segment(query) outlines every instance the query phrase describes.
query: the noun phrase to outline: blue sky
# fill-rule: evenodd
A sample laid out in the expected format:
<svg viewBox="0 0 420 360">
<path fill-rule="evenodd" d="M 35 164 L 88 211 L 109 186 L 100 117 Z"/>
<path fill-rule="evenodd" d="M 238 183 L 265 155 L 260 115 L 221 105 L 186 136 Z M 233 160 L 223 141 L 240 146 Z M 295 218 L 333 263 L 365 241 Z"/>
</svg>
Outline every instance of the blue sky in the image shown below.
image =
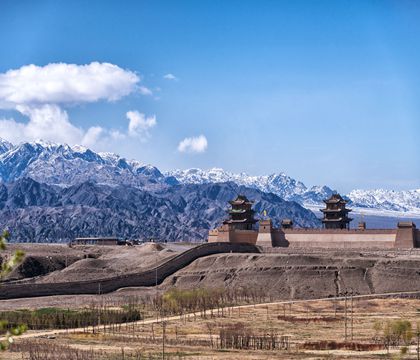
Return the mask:
<svg viewBox="0 0 420 360">
<path fill-rule="evenodd" d="M 123 71 L 137 75 L 136 89 L 112 89 L 119 93 L 116 100 L 110 92 L 88 102 L 81 96 L 70 103 L 53 96 L 36 105 L 28 100 L 1 103 L 2 84 L 0 79 L 0 136 L 16 142 L 35 135 L 26 126 L 30 121 L 39 125 L 49 115 L 66 117 L 68 129 L 49 132 L 50 140 L 62 141 L 74 129 L 74 139 L 87 133 L 90 128 L 101 129 L 101 135 L 87 143 L 96 150 L 111 151 L 155 165 L 162 169 L 197 167 L 218 167 L 257 175 L 283 171 L 309 185 L 327 184 L 343 192 L 356 188 L 376 188 L 407 189 L 420 187 L 420 3 L 416 1 L 79 1 L 4 1 L 0 1 L 0 75 L 34 63 L 40 71 L 52 63 L 84 65 L 94 62 L 113 64 Z M 129 133 L 127 111 L 138 113 L 136 131 Z M 179 151 L 179 143 L 187 137 L 186 151 Z M 193 142 L 201 134 L 208 144 Z M 37 105 L 43 107 L 36 118 L 34 109 Z M 170 73 L 177 79 L 164 79 Z"/>
</svg>

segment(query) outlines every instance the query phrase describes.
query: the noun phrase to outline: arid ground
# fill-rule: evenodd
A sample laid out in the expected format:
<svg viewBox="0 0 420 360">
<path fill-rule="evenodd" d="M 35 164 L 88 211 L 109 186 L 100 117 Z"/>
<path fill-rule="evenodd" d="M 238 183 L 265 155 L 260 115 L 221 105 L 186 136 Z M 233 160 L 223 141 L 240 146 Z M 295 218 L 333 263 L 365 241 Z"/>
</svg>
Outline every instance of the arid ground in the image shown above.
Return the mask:
<svg viewBox="0 0 420 360">
<path fill-rule="evenodd" d="M 12 311 L 28 312 L 40 309 L 51 314 L 52 324 L 60 324 L 61 312 L 70 312 L 74 315 L 85 311 L 90 314 L 100 308 L 122 314 L 129 309 L 138 309 L 142 319 L 137 321 L 121 321 L 117 324 L 111 324 L 102 319 L 95 319 L 95 326 L 81 326 L 60 330 L 63 326 L 36 326 L 38 320 L 34 314 L 30 321 L 31 329 L 15 342 L 10 351 L 0 354 L 5 359 L 111 359 L 161 359 L 164 350 L 166 359 L 369 359 L 396 358 L 417 359 L 417 331 L 420 320 L 420 251 L 310 250 L 281 249 L 261 254 L 222 254 L 203 257 L 170 276 L 158 287 L 121 289 L 110 294 L 58 296 L 6 300 L 0 301 L 0 311 L 8 314 Z M 43 283 L 95 279 L 152 268 L 189 248 L 190 244 L 160 245 L 150 243 L 137 247 L 82 247 L 70 248 L 60 245 L 22 245 L 27 258 L 9 277 L 7 281 Z M 53 357 L 54 352 L 62 357 Z"/>
<path fill-rule="evenodd" d="M 159 287 L 160 291 L 176 287 L 180 289 L 209 288 L 251 289 L 260 291 L 269 297 L 282 300 L 320 298 L 335 296 L 346 293 L 369 294 L 420 290 L 420 249 L 396 250 L 350 250 L 340 249 L 330 250 L 279 248 L 259 254 L 250 254 L 229 253 L 206 256 L 200 258 L 166 278 Z M 192 244 L 163 244 L 147 243 L 140 246 L 131 247 L 111 246 L 82 246 L 71 248 L 64 245 L 46 245 L 28 244 L 21 246 L 26 253 L 26 257 L 22 264 L 13 271 L 6 280 L 13 283 L 36 284 L 63 283 L 72 281 L 97 280 L 127 274 L 135 274 L 154 267 L 191 248 Z M 143 293 L 145 288 L 126 290 L 132 294 Z M 9 307 L 7 300 L 0 303 L 0 310 Z M 72 306 L 73 302 L 78 305 L 80 301 L 69 300 L 64 306 Z M 81 299 L 92 300 L 96 296 L 85 296 Z M 120 297 L 121 290 L 109 295 Z M 13 301 L 13 306 L 19 306 L 20 301 Z M 10 246 L 9 252 L 14 250 L 15 246 Z M 28 306 L 27 300 L 23 300 L 24 306 Z"/>
<path fill-rule="evenodd" d="M 130 359 L 129 355 L 140 354 L 154 358 L 162 358 L 163 344 L 163 326 L 165 330 L 165 354 L 167 359 L 328 359 L 373 359 L 394 358 L 417 359 L 417 348 L 416 327 L 420 319 L 420 299 L 394 298 L 381 299 L 367 298 L 347 298 L 347 309 L 344 300 L 331 300 L 284 302 L 228 308 L 221 310 L 207 311 L 206 315 L 199 313 L 181 316 L 167 317 L 165 321 L 152 317 L 145 320 L 113 327 L 66 331 L 58 334 L 53 331 L 30 331 L 17 341 L 16 352 L 7 352 L 7 359 L 22 359 L 20 350 L 40 345 L 46 348 L 66 349 L 93 350 L 99 360 L 102 356 L 119 355 L 123 352 Z M 241 349 L 223 348 L 220 343 L 221 331 L 230 327 L 239 327 L 242 333 L 250 336 L 271 337 L 283 342 L 279 349 L 273 350 Z M 384 346 L 384 328 L 388 322 L 398 320 L 409 320 L 412 326 L 412 338 L 406 348 L 403 342 L 388 349 Z M 409 352 L 402 357 L 401 352 Z"/>
</svg>

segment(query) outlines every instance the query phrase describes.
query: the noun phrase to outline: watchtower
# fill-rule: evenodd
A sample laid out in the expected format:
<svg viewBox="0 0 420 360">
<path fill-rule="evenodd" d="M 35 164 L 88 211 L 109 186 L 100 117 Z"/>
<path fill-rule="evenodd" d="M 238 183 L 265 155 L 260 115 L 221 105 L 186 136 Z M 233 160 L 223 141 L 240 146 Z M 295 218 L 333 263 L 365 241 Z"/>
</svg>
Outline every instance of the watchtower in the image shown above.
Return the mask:
<svg viewBox="0 0 420 360">
<path fill-rule="evenodd" d="M 329 199 L 325 199 L 324 202 L 327 208 L 319 210 L 325 215 L 322 220 L 323 226 L 327 229 L 350 229 L 350 223 L 353 219 L 349 218 L 348 213 L 352 210 L 346 208 L 347 201 L 342 198 L 340 194 L 333 194 Z"/>
<path fill-rule="evenodd" d="M 254 217 L 255 212 L 252 209 L 253 202 L 248 200 L 245 195 L 238 195 L 236 199 L 229 202 L 231 207 L 228 211 L 229 218 L 222 223 L 228 225 L 230 229 L 247 230 L 254 230 L 254 226 L 257 221 Z"/>
</svg>

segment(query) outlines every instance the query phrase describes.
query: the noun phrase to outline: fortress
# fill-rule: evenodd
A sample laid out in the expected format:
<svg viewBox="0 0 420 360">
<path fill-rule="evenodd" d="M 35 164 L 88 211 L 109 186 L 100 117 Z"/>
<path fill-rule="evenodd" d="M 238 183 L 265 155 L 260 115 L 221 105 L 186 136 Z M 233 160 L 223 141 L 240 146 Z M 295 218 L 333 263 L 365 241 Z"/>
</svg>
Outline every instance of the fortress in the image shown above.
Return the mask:
<svg viewBox="0 0 420 360">
<path fill-rule="evenodd" d="M 412 222 L 399 222 L 396 229 L 367 229 L 365 222 L 360 222 L 357 229 L 350 229 L 350 224 L 352 220 L 348 215 L 351 210 L 346 208 L 346 201 L 338 194 L 334 194 L 328 199 L 324 200 L 326 207 L 322 209 L 323 215 L 322 223 L 324 228 L 294 228 L 292 219 L 283 219 L 279 228 L 274 227 L 271 219 L 267 218 L 256 220 L 252 208 L 253 202 L 248 200 L 245 195 L 239 195 L 236 199 L 229 202 L 231 207 L 228 213 L 229 217 L 224 221 L 222 226 L 209 232 L 208 242 L 246 243 L 265 247 L 344 248 L 371 248 L 380 249 L 403 248 L 413 248 L 420 247 L 420 232 Z M 256 227 L 257 221 L 259 224 L 257 231 Z"/>
</svg>

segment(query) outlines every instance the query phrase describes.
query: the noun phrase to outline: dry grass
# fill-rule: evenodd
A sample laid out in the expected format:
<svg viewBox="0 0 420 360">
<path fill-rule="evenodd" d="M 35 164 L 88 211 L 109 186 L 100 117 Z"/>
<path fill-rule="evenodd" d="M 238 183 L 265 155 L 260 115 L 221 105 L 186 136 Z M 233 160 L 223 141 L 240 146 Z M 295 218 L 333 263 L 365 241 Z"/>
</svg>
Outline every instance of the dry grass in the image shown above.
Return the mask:
<svg viewBox="0 0 420 360">
<path fill-rule="evenodd" d="M 321 359 L 325 358 L 342 359 L 380 359 L 387 358 L 387 350 L 357 351 L 346 350 L 352 346 L 345 346 L 340 350 L 313 350 L 323 341 L 342 343 L 346 340 L 355 344 L 363 344 L 367 349 L 375 340 L 375 333 L 373 329 L 375 321 L 386 321 L 392 319 L 410 319 L 414 329 L 420 318 L 420 299 L 354 299 L 352 313 L 350 299 L 347 303 L 347 339 L 346 334 L 346 322 L 345 301 L 301 301 L 288 304 L 279 303 L 261 306 L 225 309 L 223 317 L 215 311 L 204 318 L 197 315 L 167 322 L 165 326 L 165 351 L 178 359 L 297 359 Z M 60 345 L 68 345 L 78 349 L 100 351 L 118 356 L 123 347 L 128 354 L 135 351 L 152 356 L 160 356 L 162 350 L 163 328 L 162 324 L 143 324 L 139 322 L 135 324 L 124 324 L 112 330 L 101 331 L 94 334 L 81 332 L 65 334 L 46 340 L 49 344 Z M 256 335 L 273 334 L 287 337 L 290 343 L 289 349 L 272 351 L 258 350 L 225 350 L 218 347 L 220 330 L 233 324 L 242 324 Z M 414 343 L 409 353 L 404 359 L 416 359 Z M 393 348 L 390 356 L 397 356 L 401 349 Z"/>
</svg>

